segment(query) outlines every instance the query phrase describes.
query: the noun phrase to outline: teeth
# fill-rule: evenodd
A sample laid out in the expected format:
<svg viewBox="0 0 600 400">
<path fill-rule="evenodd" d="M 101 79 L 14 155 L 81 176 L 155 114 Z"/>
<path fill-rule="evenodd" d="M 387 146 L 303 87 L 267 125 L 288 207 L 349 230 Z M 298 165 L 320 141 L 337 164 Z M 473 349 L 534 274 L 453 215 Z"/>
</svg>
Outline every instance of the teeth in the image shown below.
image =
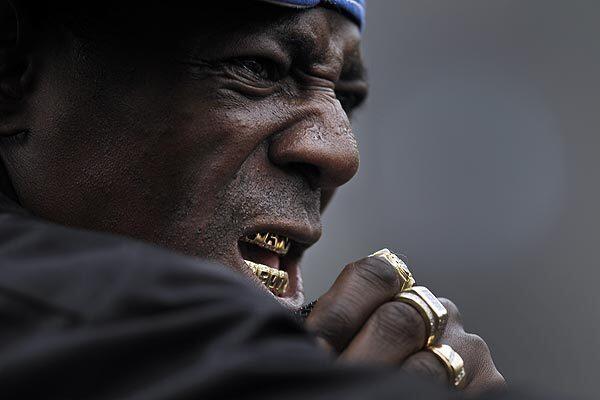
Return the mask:
<svg viewBox="0 0 600 400">
<path fill-rule="evenodd" d="M 288 238 L 267 232 L 265 233 L 256 233 L 254 236 L 250 235 L 243 238 L 242 240 L 248 243 L 254 244 L 276 253 L 280 255 L 285 255 L 288 253 L 290 246 L 290 241 Z"/>
<path fill-rule="evenodd" d="M 253 261 L 244 260 L 248 266 L 252 271 L 271 292 L 276 295 L 279 296 L 283 295 L 287 288 L 289 280 L 287 272 L 275 269 L 262 264 L 251 262 Z"/>
</svg>

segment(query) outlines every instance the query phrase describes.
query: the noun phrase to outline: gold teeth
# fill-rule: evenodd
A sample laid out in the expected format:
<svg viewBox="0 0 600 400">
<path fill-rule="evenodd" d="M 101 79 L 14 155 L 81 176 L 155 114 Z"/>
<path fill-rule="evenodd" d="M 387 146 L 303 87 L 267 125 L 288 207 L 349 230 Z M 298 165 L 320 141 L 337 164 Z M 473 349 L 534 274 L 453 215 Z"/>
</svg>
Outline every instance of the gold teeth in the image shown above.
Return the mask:
<svg viewBox="0 0 600 400">
<path fill-rule="evenodd" d="M 265 233 L 257 233 L 253 236 L 250 235 L 245 237 L 242 239 L 244 242 L 251 243 L 276 253 L 280 255 L 285 255 L 288 253 L 290 246 L 290 241 L 288 238 L 267 232 Z"/>
<path fill-rule="evenodd" d="M 248 266 L 264 285 L 274 294 L 278 296 L 283 295 L 287 288 L 289 280 L 287 272 L 272 268 L 262 264 L 256 263 L 246 260 L 244 260 Z"/>
</svg>

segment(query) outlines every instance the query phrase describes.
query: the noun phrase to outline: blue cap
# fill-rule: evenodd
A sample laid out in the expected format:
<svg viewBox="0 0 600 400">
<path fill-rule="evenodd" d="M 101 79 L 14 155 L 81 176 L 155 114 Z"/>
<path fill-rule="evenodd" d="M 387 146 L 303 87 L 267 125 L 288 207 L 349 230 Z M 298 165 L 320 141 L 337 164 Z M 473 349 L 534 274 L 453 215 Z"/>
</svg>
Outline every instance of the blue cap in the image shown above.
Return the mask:
<svg viewBox="0 0 600 400">
<path fill-rule="evenodd" d="M 301 8 L 310 8 L 322 5 L 327 5 L 343 13 L 352 19 L 358 24 L 361 29 L 364 25 L 365 19 L 365 6 L 366 0 L 262 0 L 271 3 L 290 7 Z"/>
</svg>

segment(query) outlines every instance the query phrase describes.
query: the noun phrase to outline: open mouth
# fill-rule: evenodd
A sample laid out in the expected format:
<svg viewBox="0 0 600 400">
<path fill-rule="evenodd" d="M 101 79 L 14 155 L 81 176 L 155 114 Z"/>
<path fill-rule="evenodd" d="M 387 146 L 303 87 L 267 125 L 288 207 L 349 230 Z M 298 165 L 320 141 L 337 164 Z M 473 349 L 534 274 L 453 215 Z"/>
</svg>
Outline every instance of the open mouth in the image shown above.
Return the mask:
<svg viewBox="0 0 600 400">
<path fill-rule="evenodd" d="M 256 233 L 242 237 L 239 241 L 239 245 L 242 256 L 248 267 L 273 294 L 279 297 L 284 297 L 289 290 L 290 283 L 289 270 L 292 264 L 287 257 L 293 242 L 288 238 L 282 235 L 269 232 L 258 232 Z"/>
</svg>

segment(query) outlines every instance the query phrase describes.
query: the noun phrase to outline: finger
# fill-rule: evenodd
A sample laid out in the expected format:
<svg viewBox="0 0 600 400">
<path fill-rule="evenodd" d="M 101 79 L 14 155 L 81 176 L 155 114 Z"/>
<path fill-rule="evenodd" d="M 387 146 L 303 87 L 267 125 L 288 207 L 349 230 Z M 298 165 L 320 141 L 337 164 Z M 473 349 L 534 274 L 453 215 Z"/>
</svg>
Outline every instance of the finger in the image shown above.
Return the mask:
<svg viewBox="0 0 600 400">
<path fill-rule="evenodd" d="M 444 305 L 448 313 L 448 323 L 444 333 L 438 342 L 449 345 L 460 355 L 463 360 L 466 374 L 465 380 L 467 387 L 472 380 L 473 382 L 473 377 L 482 367 L 486 363 L 491 359 L 487 346 L 481 337 L 467 333 L 464 329 L 461 315 L 459 310 L 455 303 L 448 299 L 439 297 L 439 301 Z"/>
<path fill-rule="evenodd" d="M 428 351 L 420 351 L 408 357 L 402 366 L 401 370 L 408 373 L 419 375 L 437 382 L 446 386 L 450 381 L 450 377 L 448 372 L 435 355 Z"/>
<path fill-rule="evenodd" d="M 385 304 L 378 308 L 340 356 L 340 360 L 355 362 L 372 362 L 392 364 L 402 363 L 405 359 L 422 348 L 426 340 L 426 328 L 424 319 L 415 308 L 405 303 L 394 301 Z"/>
<path fill-rule="evenodd" d="M 474 366 L 474 364 L 486 359 L 484 356 L 490 353 L 483 353 L 481 348 L 474 345 L 473 335 L 466 333 L 463 327 L 462 317 L 458 308 L 450 299 L 440 297 L 438 299 L 446 309 L 448 314 L 448 322 L 445 331 L 437 343 L 450 345 L 455 352 L 462 358 L 464 365 L 466 375 L 464 379 L 463 388 L 466 389 L 472 380 L 474 373 L 478 370 Z M 430 353 L 440 366 L 445 368 L 439 359 Z M 450 372 L 447 371 L 447 382 L 450 377 Z"/>
<path fill-rule="evenodd" d="M 447 327 L 454 329 L 459 329 L 463 330 L 463 322 L 462 317 L 458 308 L 452 301 L 446 298 L 439 297 L 438 299 L 446 309 L 448 314 L 448 322 Z"/>
<path fill-rule="evenodd" d="M 320 297 L 313 310 L 306 321 L 306 327 L 325 341 L 338 352 L 342 351 L 375 310 L 385 303 L 391 300 L 400 290 L 400 277 L 394 268 L 385 261 L 377 257 L 368 257 L 346 266 L 327 293 Z"/>
<path fill-rule="evenodd" d="M 457 342 L 456 348 L 460 348 L 459 352 L 463 357 L 466 373 L 466 384 L 465 393 L 475 395 L 490 391 L 501 390 L 505 388 L 505 382 L 504 378 L 499 372 L 494 364 L 489 347 L 485 341 L 479 336 L 475 334 L 465 333 L 463 330 L 463 335 L 454 337 L 453 341 Z"/>
<path fill-rule="evenodd" d="M 487 392 L 500 391 L 506 388 L 505 380 L 495 368 L 491 359 L 485 343 L 479 336 L 465 333 L 463 331 L 462 335 L 453 337 L 451 341 L 455 343 L 462 343 L 462 352 L 457 345 L 452 345 L 453 349 L 460 355 L 463 360 L 466 374 L 462 386 L 462 391 L 469 396 L 475 396 Z M 404 371 L 422 376 L 443 384 L 453 386 L 454 373 L 449 371 L 443 363 L 432 353 L 428 351 L 421 351 L 409 357 L 400 368 Z"/>
<path fill-rule="evenodd" d="M 450 345 L 460 355 L 463 360 L 466 374 L 465 378 L 464 393 L 471 395 L 481 393 L 493 390 L 503 389 L 505 385 L 504 379 L 495 366 L 488 346 L 484 340 L 479 336 L 465 332 L 460 312 L 455 304 L 451 301 L 440 297 L 440 301 L 448 311 L 448 324 L 445 332 L 440 342 Z"/>
<path fill-rule="evenodd" d="M 479 336 L 465 332 L 460 311 L 452 301 L 444 298 L 438 298 L 448 313 L 448 322 L 445 330 L 438 342 L 449 345 L 460 355 L 463 360 L 466 375 L 464 379 L 463 390 L 465 394 L 472 395 L 497 390 L 505 389 L 505 380 L 496 368 L 492 359 L 489 348 L 484 340 Z M 407 359 L 403 367 L 418 373 L 420 368 L 421 374 L 431 376 L 437 379 L 430 369 L 436 366 L 433 362 L 437 361 L 438 370 L 446 371 L 445 379 L 448 383 L 450 374 L 445 367 L 429 350 L 415 354 L 425 354 L 417 356 L 434 361 L 430 362 L 422 362 L 418 358 L 416 363 L 412 360 L 413 356 Z"/>
</svg>

